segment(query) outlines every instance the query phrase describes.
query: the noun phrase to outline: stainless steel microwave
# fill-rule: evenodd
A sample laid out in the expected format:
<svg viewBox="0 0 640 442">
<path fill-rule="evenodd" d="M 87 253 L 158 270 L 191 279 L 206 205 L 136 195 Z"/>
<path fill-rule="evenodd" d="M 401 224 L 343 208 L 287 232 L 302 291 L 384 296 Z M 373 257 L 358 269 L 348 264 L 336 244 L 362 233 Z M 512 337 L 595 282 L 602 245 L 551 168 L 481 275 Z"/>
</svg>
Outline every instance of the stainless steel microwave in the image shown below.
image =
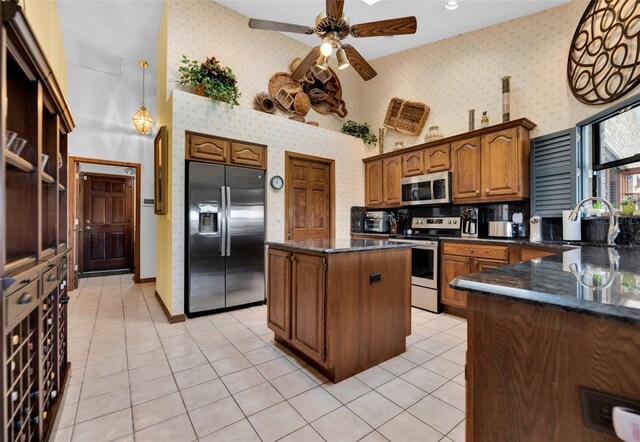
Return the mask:
<svg viewBox="0 0 640 442">
<path fill-rule="evenodd" d="M 401 189 L 402 205 L 415 205 L 444 204 L 451 203 L 452 199 L 451 194 L 451 172 L 439 172 L 417 176 L 408 177 L 401 179 Z"/>
</svg>

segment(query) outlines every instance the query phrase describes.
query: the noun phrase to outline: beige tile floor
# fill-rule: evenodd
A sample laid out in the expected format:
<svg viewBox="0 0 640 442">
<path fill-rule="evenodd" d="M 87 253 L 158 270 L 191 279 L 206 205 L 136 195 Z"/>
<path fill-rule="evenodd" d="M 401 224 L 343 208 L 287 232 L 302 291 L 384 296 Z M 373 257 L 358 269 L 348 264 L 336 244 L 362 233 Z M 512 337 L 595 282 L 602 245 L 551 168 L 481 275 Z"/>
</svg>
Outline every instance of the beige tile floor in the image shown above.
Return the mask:
<svg viewBox="0 0 640 442">
<path fill-rule="evenodd" d="M 52 441 L 223 441 L 386 441 L 464 441 L 464 361 L 466 346 L 466 323 L 457 317 L 433 314 L 414 309 L 412 313 L 413 334 L 407 338 L 407 352 L 335 385 L 274 342 L 272 333 L 266 326 L 266 308 L 262 306 L 209 316 L 169 325 L 155 297 L 153 284 L 134 285 L 130 275 L 82 279 L 79 289 L 71 293 L 69 321 L 69 344 L 72 372 Z"/>
</svg>

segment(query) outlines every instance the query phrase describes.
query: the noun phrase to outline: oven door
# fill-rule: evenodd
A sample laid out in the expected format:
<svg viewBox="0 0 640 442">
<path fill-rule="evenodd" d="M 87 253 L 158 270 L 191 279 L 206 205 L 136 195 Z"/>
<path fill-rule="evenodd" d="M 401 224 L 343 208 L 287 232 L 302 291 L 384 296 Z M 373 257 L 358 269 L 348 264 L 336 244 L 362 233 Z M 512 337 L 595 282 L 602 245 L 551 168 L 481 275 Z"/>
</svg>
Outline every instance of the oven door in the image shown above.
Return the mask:
<svg viewBox="0 0 640 442">
<path fill-rule="evenodd" d="M 406 178 L 401 181 L 401 187 L 402 205 L 411 205 L 428 204 L 433 199 L 432 188 L 432 184 L 431 180 L 419 179 L 422 177 L 418 177 L 414 178 Z"/>
<path fill-rule="evenodd" d="M 437 290 L 438 288 L 438 248 L 437 243 L 427 245 L 420 244 L 412 249 L 412 284 Z"/>
</svg>

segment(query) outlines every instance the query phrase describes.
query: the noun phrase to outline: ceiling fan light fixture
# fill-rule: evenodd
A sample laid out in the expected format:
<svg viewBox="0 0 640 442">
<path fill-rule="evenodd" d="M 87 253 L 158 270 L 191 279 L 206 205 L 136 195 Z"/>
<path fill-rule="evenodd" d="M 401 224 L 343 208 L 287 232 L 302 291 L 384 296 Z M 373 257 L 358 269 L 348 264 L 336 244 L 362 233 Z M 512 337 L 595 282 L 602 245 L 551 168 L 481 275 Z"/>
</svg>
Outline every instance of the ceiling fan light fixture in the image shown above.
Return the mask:
<svg viewBox="0 0 640 442">
<path fill-rule="evenodd" d="M 330 36 L 326 36 L 323 40 L 323 43 L 321 44 L 320 51 L 323 56 L 328 56 L 332 55 L 333 51 L 333 40 Z"/>
<path fill-rule="evenodd" d="M 316 62 L 316 65 L 320 68 L 324 70 L 325 70 L 329 67 L 328 66 L 329 57 L 321 54 L 318 58 Z"/>
<path fill-rule="evenodd" d="M 336 53 L 336 57 L 338 62 L 338 68 L 341 70 L 348 68 L 350 65 L 345 52 L 343 48 L 339 48 Z"/>
<path fill-rule="evenodd" d="M 454 0 L 450 0 L 445 3 L 445 7 L 446 9 L 451 11 L 457 9 L 459 6 L 458 1 Z"/>
</svg>

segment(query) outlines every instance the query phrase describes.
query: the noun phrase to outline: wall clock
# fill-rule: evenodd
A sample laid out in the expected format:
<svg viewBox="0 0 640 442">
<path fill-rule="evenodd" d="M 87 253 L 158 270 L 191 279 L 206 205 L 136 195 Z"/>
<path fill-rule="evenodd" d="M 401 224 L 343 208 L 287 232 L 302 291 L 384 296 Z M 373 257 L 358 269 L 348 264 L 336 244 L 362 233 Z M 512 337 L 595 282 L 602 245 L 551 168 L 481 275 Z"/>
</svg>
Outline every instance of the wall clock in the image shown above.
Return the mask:
<svg viewBox="0 0 640 442">
<path fill-rule="evenodd" d="M 586 104 L 600 104 L 612 102 L 625 95 L 640 83 L 640 70 L 638 66 L 640 62 L 640 3 L 635 0 L 591 0 L 576 30 L 572 41 L 568 59 L 567 72 L 570 88 L 576 99 Z"/>
<path fill-rule="evenodd" d="M 284 184 L 284 181 L 282 177 L 278 175 L 276 175 L 271 178 L 270 183 L 271 187 L 276 190 L 281 190 Z"/>
</svg>

